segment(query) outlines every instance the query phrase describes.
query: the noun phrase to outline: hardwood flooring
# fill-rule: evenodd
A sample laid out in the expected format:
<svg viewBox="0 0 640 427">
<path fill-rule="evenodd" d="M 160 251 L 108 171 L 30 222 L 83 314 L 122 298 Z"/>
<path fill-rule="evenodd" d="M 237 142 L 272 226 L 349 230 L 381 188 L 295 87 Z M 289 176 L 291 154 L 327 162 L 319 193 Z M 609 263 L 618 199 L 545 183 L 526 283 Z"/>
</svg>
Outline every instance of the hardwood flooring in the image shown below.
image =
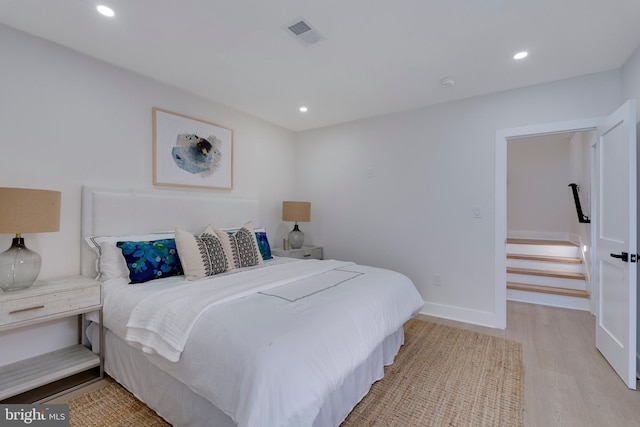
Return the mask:
<svg viewBox="0 0 640 427">
<path fill-rule="evenodd" d="M 588 312 L 509 301 L 507 305 L 507 329 L 499 330 L 426 316 L 420 317 L 430 321 L 454 326 L 517 341 L 522 343 L 525 384 L 525 427 L 552 426 L 583 427 L 640 426 L 640 391 L 629 390 L 595 347 L 595 318 Z"/>
<path fill-rule="evenodd" d="M 525 427 L 575 426 L 579 427 L 640 426 L 640 391 L 630 391 L 595 348 L 595 318 L 588 312 L 509 301 L 507 305 L 507 330 L 499 330 L 426 316 L 419 317 L 432 322 L 441 323 L 521 342 L 523 347 L 523 357 L 525 381 Z M 64 403 L 81 393 L 82 389 L 55 399 L 55 403 Z M 88 386 L 92 389 L 105 384 L 108 379 Z"/>
</svg>

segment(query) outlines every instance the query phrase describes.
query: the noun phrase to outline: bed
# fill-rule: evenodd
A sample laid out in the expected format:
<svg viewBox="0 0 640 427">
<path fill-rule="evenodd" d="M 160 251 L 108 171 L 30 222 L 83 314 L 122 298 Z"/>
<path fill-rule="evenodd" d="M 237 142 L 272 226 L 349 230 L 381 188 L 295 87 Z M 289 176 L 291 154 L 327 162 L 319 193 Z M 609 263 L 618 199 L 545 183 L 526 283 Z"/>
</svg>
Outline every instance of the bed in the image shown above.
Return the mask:
<svg viewBox="0 0 640 427">
<path fill-rule="evenodd" d="M 384 372 L 384 366 L 391 364 L 404 339 L 403 324 L 420 311 L 424 302 L 408 277 L 392 271 L 335 260 L 299 260 L 269 256 L 258 200 L 215 196 L 193 192 L 108 190 L 84 187 L 82 191 L 82 233 L 84 241 L 81 259 L 83 275 L 99 276 L 103 284 L 105 371 L 174 426 L 338 426 Z M 167 254 L 177 252 L 184 270 L 169 273 L 169 267 L 151 269 L 158 278 L 152 278 L 125 254 L 132 253 L 149 243 L 167 245 Z M 98 319 L 93 319 L 86 332 L 96 351 L 100 343 Z M 209 256 L 202 255 L 203 242 L 213 242 Z M 203 278 L 201 257 L 211 261 Z M 217 261 L 220 247 L 227 253 Z M 127 251 L 132 243 L 138 249 Z M 175 249 L 165 242 L 175 242 Z"/>
</svg>

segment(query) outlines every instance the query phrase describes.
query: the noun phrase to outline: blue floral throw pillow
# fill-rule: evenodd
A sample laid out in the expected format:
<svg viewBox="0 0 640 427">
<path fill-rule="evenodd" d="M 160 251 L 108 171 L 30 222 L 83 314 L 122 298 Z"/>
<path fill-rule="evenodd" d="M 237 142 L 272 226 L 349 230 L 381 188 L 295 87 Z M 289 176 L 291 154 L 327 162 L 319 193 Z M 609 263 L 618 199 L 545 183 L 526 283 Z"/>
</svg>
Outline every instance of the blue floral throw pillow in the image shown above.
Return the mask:
<svg viewBox="0 0 640 427">
<path fill-rule="evenodd" d="M 152 241 L 129 241 L 117 242 L 117 247 L 121 249 L 129 270 L 130 284 L 139 283 L 143 283 L 155 279 L 183 274 L 182 268 L 176 247 L 175 239 L 164 239 Z"/>
<path fill-rule="evenodd" d="M 260 231 L 255 233 L 258 246 L 258 248 L 264 260 L 273 259 L 271 252 L 270 246 L 268 241 L 266 232 Z"/>
</svg>

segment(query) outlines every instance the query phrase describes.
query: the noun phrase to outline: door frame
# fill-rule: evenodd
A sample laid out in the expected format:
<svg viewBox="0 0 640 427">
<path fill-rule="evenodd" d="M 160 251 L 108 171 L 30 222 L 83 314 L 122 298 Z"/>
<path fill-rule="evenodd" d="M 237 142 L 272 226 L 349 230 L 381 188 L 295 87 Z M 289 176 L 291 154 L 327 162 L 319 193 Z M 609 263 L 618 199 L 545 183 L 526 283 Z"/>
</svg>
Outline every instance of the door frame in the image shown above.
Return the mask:
<svg viewBox="0 0 640 427">
<path fill-rule="evenodd" d="M 506 308 L 507 301 L 506 276 L 507 205 L 507 140 L 561 133 L 595 130 L 605 117 L 597 117 L 561 122 L 555 122 L 496 130 L 495 147 L 495 222 L 494 226 L 495 244 L 495 301 L 494 299 L 496 327 L 502 329 L 506 328 L 507 323 Z"/>
</svg>

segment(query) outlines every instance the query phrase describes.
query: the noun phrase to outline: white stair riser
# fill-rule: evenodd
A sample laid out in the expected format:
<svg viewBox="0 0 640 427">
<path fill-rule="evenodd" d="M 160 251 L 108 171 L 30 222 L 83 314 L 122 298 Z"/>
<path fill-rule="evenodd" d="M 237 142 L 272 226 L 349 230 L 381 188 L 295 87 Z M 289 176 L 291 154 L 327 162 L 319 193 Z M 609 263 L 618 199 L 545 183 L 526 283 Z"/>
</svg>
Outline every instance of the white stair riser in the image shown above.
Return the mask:
<svg viewBox="0 0 640 427">
<path fill-rule="evenodd" d="M 586 284 L 584 280 L 570 279 L 550 277 L 529 275 L 508 273 L 507 276 L 507 281 L 510 282 L 536 285 L 580 290 L 586 290 Z"/>
<path fill-rule="evenodd" d="M 507 253 L 516 254 L 547 256 L 570 257 L 577 258 L 581 258 L 580 248 L 575 246 L 565 246 L 543 245 L 513 244 L 508 243 L 506 249 Z"/>
<path fill-rule="evenodd" d="M 581 298 L 532 292 L 508 289 L 507 292 L 507 300 L 513 301 L 517 301 L 536 304 L 557 307 L 569 308 L 586 311 L 590 311 L 590 301 L 586 298 Z"/>
<path fill-rule="evenodd" d="M 513 259 L 507 258 L 506 265 L 508 267 L 542 270 L 560 272 L 583 273 L 583 265 L 580 263 L 566 263 L 530 260 Z"/>
</svg>

